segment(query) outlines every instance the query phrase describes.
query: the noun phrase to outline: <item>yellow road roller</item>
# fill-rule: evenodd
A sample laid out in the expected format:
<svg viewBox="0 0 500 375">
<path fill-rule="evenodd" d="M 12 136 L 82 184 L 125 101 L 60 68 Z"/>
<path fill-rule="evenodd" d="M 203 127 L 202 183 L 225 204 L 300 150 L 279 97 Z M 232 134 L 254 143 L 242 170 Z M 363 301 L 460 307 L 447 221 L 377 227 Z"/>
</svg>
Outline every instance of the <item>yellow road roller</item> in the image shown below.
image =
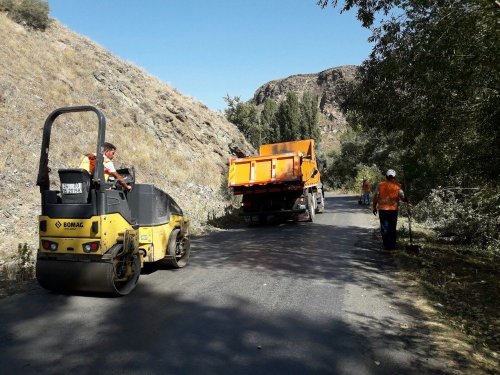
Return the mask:
<svg viewBox="0 0 500 375">
<path fill-rule="evenodd" d="M 41 214 L 39 218 L 39 249 L 37 253 L 36 278 L 41 286 L 54 292 L 67 292 L 102 293 L 112 295 L 127 295 L 135 288 L 143 266 L 147 263 L 155 263 L 172 268 L 182 268 L 188 264 L 190 254 L 189 221 L 179 206 L 170 195 L 151 184 L 140 184 L 135 182 L 134 168 L 123 168 L 118 171 L 132 188 L 129 192 L 124 190 L 119 185 L 105 179 L 103 154 L 106 128 L 106 120 L 101 111 L 93 106 L 62 107 L 53 111 L 45 121 L 37 181 L 41 196 Z M 58 116 L 72 112 L 95 112 L 98 126 L 95 169 L 92 174 L 85 169 L 58 169 L 59 188 L 51 190 L 49 159 L 49 151 L 51 132 L 54 122 Z"/>
</svg>

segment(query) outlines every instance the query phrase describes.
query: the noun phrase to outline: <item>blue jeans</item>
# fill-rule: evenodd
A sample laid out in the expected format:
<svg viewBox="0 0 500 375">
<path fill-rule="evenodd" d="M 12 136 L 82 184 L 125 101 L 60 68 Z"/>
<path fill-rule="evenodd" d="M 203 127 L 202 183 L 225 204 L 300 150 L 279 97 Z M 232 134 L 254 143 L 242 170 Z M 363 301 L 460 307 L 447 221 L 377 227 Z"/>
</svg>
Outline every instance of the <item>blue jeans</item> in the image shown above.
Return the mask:
<svg viewBox="0 0 500 375">
<path fill-rule="evenodd" d="M 398 213 L 398 210 L 379 210 L 378 212 L 379 216 L 381 233 L 383 241 L 384 249 L 388 250 L 392 250 L 396 249 L 396 229 Z"/>
<path fill-rule="evenodd" d="M 369 205 L 370 203 L 370 192 L 363 192 L 363 203 Z"/>
</svg>

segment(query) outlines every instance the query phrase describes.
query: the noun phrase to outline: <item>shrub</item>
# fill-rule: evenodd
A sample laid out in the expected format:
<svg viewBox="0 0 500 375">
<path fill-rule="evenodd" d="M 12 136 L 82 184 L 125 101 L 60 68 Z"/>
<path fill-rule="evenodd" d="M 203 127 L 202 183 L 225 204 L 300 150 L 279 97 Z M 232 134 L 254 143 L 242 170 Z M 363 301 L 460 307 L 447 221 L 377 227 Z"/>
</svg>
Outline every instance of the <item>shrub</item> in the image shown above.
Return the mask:
<svg viewBox="0 0 500 375">
<path fill-rule="evenodd" d="M 458 242 L 476 245 L 477 248 L 500 254 L 500 243 L 499 232 L 500 218 L 499 214 L 500 204 L 500 192 L 499 188 L 483 189 L 441 188 L 432 190 L 430 194 L 415 207 L 414 213 L 416 220 L 423 221 L 437 232 L 440 236 L 449 237 Z"/>
<path fill-rule="evenodd" d="M 22 0 L 18 2 L 12 2 L 12 0 L 2 0 L 4 4 L 10 8 L 9 16 L 15 21 L 20 24 L 26 25 L 35 29 L 45 30 L 49 25 L 50 21 L 49 14 L 49 6 L 47 0 Z"/>
<path fill-rule="evenodd" d="M 377 183 L 383 178 L 379 168 L 375 165 L 369 166 L 362 164 L 358 164 L 356 167 L 357 172 L 352 183 L 354 185 L 350 187 L 355 191 L 361 191 L 363 181 L 365 178 L 369 180 L 373 192 Z"/>
<path fill-rule="evenodd" d="M 20 242 L 18 248 L 17 260 L 18 268 L 18 275 L 17 279 L 24 280 L 28 280 L 33 278 L 34 270 L 34 261 L 31 250 L 30 250 L 26 242 L 23 246 Z"/>
<path fill-rule="evenodd" d="M 0 11 L 11 11 L 14 7 L 14 0 L 0 0 Z"/>
<path fill-rule="evenodd" d="M 355 164 L 355 159 L 341 154 L 335 154 L 333 153 L 329 155 L 330 159 L 328 170 L 324 177 L 324 182 L 330 187 L 336 189 L 340 189 L 353 192 L 361 192 L 362 182 L 365 177 L 369 180 L 373 190 L 375 186 L 383 177 L 378 166 L 374 164 L 370 166 L 361 163 Z"/>
</svg>

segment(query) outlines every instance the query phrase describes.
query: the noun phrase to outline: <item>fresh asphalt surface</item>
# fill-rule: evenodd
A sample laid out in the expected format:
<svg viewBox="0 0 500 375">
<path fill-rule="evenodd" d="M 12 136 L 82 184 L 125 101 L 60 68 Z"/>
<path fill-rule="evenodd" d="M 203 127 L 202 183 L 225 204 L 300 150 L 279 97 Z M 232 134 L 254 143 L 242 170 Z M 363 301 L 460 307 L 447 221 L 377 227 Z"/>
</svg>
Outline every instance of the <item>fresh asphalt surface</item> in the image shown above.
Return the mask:
<svg viewBox="0 0 500 375">
<path fill-rule="evenodd" d="M 0 373 L 5 374 L 315 374 L 445 374 L 444 364 L 436 360 L 432 340 L 407 328 L 420 318 L 417 311 L 401 297 L 405 292 L 395 277 L 391 256 L 380 252 L 375 221 L 368 208 L 357 205 L 357 197 L 327 195 L 325 213 L 316 215 L 315 223 L 293 223 L 260 227 L 246 227 L 218 232 L 193 239 L 190 266 L 180 270 L 153 270 L 142 275 L 135 291 L 126 297 L 114 298 L 84 295 L 57 295 L 38 287 L 25 294 L 2 299 L 0 303 Z"/>
</svg>

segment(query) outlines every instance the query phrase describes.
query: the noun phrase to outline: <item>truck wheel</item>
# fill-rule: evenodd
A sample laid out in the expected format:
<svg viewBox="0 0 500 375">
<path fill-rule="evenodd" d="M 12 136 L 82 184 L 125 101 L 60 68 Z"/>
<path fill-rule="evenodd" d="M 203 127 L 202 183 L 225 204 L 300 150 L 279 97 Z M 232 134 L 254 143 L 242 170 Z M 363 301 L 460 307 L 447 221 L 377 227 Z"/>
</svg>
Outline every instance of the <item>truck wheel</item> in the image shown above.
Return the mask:
<svg viewBox="0 0 500 375">
<path fill-rule="evenodd" d="M 161 263 L 171 268 L 177 269 L 185 267 L 189 263 L 190 249 L 190 241 L 188 237 L 181 235 L 180 229 L 174 229 L 171 234 L 167 246 L 165 258 L 161 260 Z"/>
<path fill-rule="evenodd" d="M 322 192 L 320 191 L 316 194 L 318 194 L 320 199 L 319 198 L 319 203 L 317 204 L 316 213 L 323 213 L 325 204 L 324 196 Z M 317 201 L 318 203 L 318 200 Z"/>
<path fill-rule="evenodd" d="M 312 222 L 314 221 L 315 214 L 314 199 L 312 194 L 308 192 L 307 197 L 307 208 L 309 216 L 308 222 Z"/>
</svg>

